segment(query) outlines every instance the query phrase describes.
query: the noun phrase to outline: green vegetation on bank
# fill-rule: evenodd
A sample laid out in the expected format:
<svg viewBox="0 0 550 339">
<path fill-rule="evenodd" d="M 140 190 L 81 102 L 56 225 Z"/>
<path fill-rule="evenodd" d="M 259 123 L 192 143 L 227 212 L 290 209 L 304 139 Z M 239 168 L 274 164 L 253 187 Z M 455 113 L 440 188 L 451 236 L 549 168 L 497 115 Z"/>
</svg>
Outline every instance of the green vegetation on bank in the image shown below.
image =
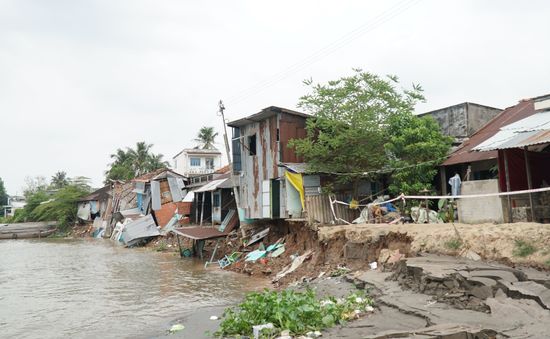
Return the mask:
<svg viewBox="0 0 550 339">
<path fill-rule="evenodd" d="M 84 177 L 67 178 L 66 173 L 61 171 L 53 176 L 49 185 L 43 177 L 29 178 L 26 179 L 27 184 L 24 190 L 27 205 L 24 208 L 16 210 L 13 217 L 6 217 L 0 218 L 0 222 L 13 223 L 43 221 L 57 221 L 59 230 L 63 231 L 70 225 L 76 223 L 77 205 L 78 199 L 90 193 L 91 189 L 88 183 L 88 179 Z"/>
<path fill-rule="evenodd" d="M 315 84 L 310 80 L 305 82 L 310 88 L 310 93 L 301 97 L 298 106 L 307 112 L 313 114 L 315 118 L 307 120 L 306 130 L 307 134 L 305 139 L 293 139 L 289 144 L 308 164 L 312 172 L 329 173 L 338 173 L 338 181 L 342 183 L 353 183 L 357 189 L 359 179 L 379 180 L 384 175 L 390 175 L 389 190 L 392 194 L 407 193 L 417 193 L 425 189 L 431 189 L 433 179 L 437 172 L 437 167 L 444 159 L 450 149 L 452 138 L 442 135 L 436 122 L 430 117 L 419 117 L 413 114 L 416 103 L 424 100 L 421 87 L 415 84 L 409 89 L 401 89 L 396 76 L 383 77 L 356 69 L 354 74 L 323 84 Z"/>
<path fill-rule="evenodd" d="M 513 255 L 517 257 L 526 257 L 536 252 L 537 250 L 535 246 L 529 242 L 521 239 L 516 239 L 515 242 L 515 247 L 513 251 Z"/>
<path fill-rule="evenodd" d="M 113 160 L 105 174 L 106 175 L 105 184 L 108 184 L 110 180 L 129 180 L 155 170 L 162 168 L 168 168 L 169 164 L 163 160 L 163 154 L 155 154 L 150 151 L 153 145 L 145 142 L 137 142 L 135 148 L 126 147 L 126 150 L 118 148 L 115 153 L 110 155 Z"/>
<path fill-rule="evenodd" d="M 251 335 L 253 331 L 253 326 L 270 323 L 274 325 L 273 334 L 277 334 L 285 330 L 289 330 L 291 335 L 300 335 L 308 332 L 322 330 L 343 323 L 361 313 L 366 313 L 372 304 L 372 300 L 359 293 L 354 293 L 343 299 L 337 299 L 331 296 L 320 301 L 313 290 L 309 289 L 304 292 L 285 290 L 279 292 L 266 290 L 260 293 L 256 292 L 250 293 L 246 296 L 244 301 L 235 308 L 228 308 L 224 313 L 224 318 L 216 335 L 220 336 L 237 335 Z"/>
</svg>

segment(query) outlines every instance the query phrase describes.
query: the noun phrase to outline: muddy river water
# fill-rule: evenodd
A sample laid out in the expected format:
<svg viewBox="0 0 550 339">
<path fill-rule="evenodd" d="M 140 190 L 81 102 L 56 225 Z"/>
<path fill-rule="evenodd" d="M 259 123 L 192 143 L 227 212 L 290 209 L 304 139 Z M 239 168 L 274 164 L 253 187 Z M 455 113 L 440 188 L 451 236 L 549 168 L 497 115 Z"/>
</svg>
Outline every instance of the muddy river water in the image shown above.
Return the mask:
<svg viewBox="0 0 550 339">
<path fill-rule="evenodd" d="M 155 333 L 163 335 L 172 320 L 201 308 L 236 303 L 248 290 L 257 289 L 261 282 L 248 277 L 215 269 L 204 270 L 202 263 L 188 259 L 181 259 L 172 253 L 157 253 L 142 249 L 126 249 L 102 239 L 70 240 L 62 239 L 38 240 L 0 240 L 0 338 L 108 338 L 147 337 Z"/>
</svg>

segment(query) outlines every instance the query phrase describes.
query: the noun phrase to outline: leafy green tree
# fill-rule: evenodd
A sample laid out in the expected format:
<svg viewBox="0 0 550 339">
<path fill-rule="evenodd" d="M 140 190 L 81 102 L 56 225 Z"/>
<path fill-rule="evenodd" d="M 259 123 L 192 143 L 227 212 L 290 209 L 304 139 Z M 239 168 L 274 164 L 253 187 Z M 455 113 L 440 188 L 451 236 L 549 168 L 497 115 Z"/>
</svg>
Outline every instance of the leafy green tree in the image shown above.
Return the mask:
<svg viewBox="0 0 550 339">
<path fill-rule="evenodd" d="M 8 196 L 6 191 L 5 188 L 3 180 L 0 177 L 0 216 L 4 216 L 4 208 L 1 208 L 6 205 L 7 205 L 8 201 Z"/>
<path fill-rule="evenodd" d="M 69 184 L 53 194 L 47 201 L 47 202 L 36 205 L 29 214 L 30 219 L 34 221 L 49 221 L 54 220 L 58 221 L 58 226 L 62 229 L 72 224 L 76 221 L 77 207 L 77 200 L 90 192 L 87 189 L 81 185 Z"/>
<path fill-rule="evenodd" d="M 415 105 L 424 99 L 420 85 L 413 85 L 409 90 L 399 87 L 398 77 L 392 76 L 382 77 L 356 69 L 353 75 L 323 84 L 315 84 L 310 80 L 304 83 L 312 89 L 310 93 L 300 98 L 299 107 L 315 116 L 307 120 L 306 131 L 306 138 L 292 140 L 289 144 L 300 155 L 304 157 L 311 171 L 337 174 L 338 181 L 345 183 L 352 182 L 356 188 L 359 179 L 363 177 L 374 179 L 380 177 L 381 173 L 389 173 L 391 184 L 389 188 L 392 193 L 416 193 L 423 189 L 430 187 L 432 180 L 437 171 L 437 165 L 442 162 L 450 147 L 450 138 L 442 136 L 438 126 L 433 119 L 419 118 L 413 114 Z"/>
<path fill-rule="evenodd" d="M 411 114 L 403 114 L 390 122 L 391 133 L 389 141 L 386 145 L 386 151 L 389 156 L 388 166 L 395 169 L 392 173 L 389 189 L 392 194 L 416 194 L 423 190 L 432 188 L 432 181 L 437 172 L 437 166 L 444 160 L 450 149 L 452 142 L 452 138 L 441 134 L 439 127 L 435 120 L 430 117 L 418 117 Z"/>
<path fill-rule="evenodd" d="M 105 184 L 110 180 L 129 180 L 149 172 L 162 168 L 168 168 L 168 162 L 162 160 L 164 155 L 160 154 L 155 154 L 151 152 L 152 144 L 148 144 L 144 142 L 137 142 L 135 148 L 118 149 L 110 156 L 113 161 L 106 173 L 106 177 Z"/>
<path fill-rule="evenodd" d="M 50 183 L 50 187 L 53 189 L 59 189 L 69 184 L 69 181 L 67 177 L 67 173 L 64 171 L 57 171 L 52 177 Z"/>
<path fill-rule="evenodd" d="M 37 176 L 33 177 L 27 176 L 25 179 L 25 185 L 23 188 L 23 194 L 27 200 L 31 195 L 41 191 L 45 191 L 48 187 L 47 179 L 43 176 Z"/>
<path fill-rule="evenodd" d="M 210 149 L 214 148 L 215 140 L 215 139 L 218 134 L 219 133 L 215 132 L 213 127 L 207 127 L 205 126 L 200 129 L 196 139 L 194 140 L 198 143 L 200 148 L 205 149 Z"/>
</svg>

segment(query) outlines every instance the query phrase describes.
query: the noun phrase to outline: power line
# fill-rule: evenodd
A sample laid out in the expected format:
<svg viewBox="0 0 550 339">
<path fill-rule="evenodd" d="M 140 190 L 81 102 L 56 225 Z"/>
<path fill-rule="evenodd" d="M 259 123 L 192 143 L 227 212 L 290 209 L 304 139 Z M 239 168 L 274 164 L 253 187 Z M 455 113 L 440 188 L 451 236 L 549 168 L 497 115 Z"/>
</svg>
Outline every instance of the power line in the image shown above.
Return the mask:
<svg viewBox="0 0 550 339">
<path fill-rule="evenodd" d="M 273 85 L 320 60 L 325 57 L 333 53 L 366 33 L 375 29 L 379 26 L 392 19 L 410 8 L 422 0 L 403 0 L 394 6 L 378 15 L 372 20 L 347 33 L 333 42 L 315 52 L 309 56 L 279 72 L 269 78 L 254 85 L 229 98 L 227 101 L 233 104 L 241 102 Z"/>
</svg>

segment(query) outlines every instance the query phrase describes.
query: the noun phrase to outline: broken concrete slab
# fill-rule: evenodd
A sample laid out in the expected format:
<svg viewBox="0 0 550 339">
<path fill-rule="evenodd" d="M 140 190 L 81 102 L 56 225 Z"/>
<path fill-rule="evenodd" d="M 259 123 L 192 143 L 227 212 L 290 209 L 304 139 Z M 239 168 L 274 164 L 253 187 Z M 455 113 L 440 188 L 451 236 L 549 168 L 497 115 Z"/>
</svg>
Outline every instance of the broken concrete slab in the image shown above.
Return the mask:
<svg viewBox="0 0 550 339">
<path fill-rule="evenodd" d="M 493 279 L 485 277 L 467 277 L 467 281 L 470 282 L 478 283 L 484 286 L 495 286 L 497 285 L 497 281 Z"/>
<path fill-rule="evenodd" d="M 371 296 L 374 296 L 376 304 L 394 308 L 407 315 L 412 315 L 425 320 L 429 326 L 446 324 L 455 326 L 462 325 L 472 328 L 478 326 L 485 331 L 494 331 L 498 334 L 495 338 L 504 337 L 514 338 L 523 337 L 544 338 L 547 334 L 547 325 L 550 320 L 550 311 L 546 310 L 533 300 L 525 299 L 513 299 L 507 296 L 501 291 L 497 293 L 495 297 L 487 298 L 487 302 L 490 312 L 481 312 L 465 309 L 457 309 L 448 304 L 436 300 L 431 296 L 408 290 L 403 290 L 396 281 L 386 280 L 392 275 L 373 271 L 367 271 L 350 276 L 350 280 L 359 280 L 365 287 Z M 439 336 L 439 338 L 475 338 L 475 336 Z M 381 335 L 385 332 L 377 332 L 370 335 Z M 465 335 L 469 333 L 463 331 L 456 334 Z M 434 338 L 426 334 L 426 338 Z M 415 336 L 415 338 L 423 338 L 423 336 Z M 394 321 L 399 321 L 397 316 Z M 389 338 L 383 336 L 378 338 Z"/>
<path fill-rule="evenodd" d="M 483 277 L 490 278 L 512 282 L 516 282 L 519 280 L 518 279 L 515 274 L 511 272 L 503 270 L 474 270 L 470 272 L 470 276 L 473 277 Z"/>
<path fill-rule="evenodd" d="M 542 306 L 547 309 L 550 309 L 550 290 L 543 285 L 532 281 L 513 282 L 503 281 L 502 283 L 509 291 L 508 295 L 513 294 L 517 297 L 521 297 L 525 299 L 531 299 L 535 300 Z"/>
</svg>

